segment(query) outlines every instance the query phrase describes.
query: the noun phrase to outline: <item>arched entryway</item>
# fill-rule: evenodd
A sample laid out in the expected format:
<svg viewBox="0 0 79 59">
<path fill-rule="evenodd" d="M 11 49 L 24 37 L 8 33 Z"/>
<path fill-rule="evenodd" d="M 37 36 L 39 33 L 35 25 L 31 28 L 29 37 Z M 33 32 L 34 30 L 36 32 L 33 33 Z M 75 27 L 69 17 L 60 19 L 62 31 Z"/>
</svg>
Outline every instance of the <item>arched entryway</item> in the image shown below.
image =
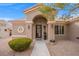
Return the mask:
<svg viewBox="0 0 79 59">
<path fill-rule="evenodd" d="M 47 19 L 41 15 L 38 15 L 34 17 L 33 20 L 33 38 L 38 39 L 42 39 L 46 40 L 47 38 Z"/>
</svg>

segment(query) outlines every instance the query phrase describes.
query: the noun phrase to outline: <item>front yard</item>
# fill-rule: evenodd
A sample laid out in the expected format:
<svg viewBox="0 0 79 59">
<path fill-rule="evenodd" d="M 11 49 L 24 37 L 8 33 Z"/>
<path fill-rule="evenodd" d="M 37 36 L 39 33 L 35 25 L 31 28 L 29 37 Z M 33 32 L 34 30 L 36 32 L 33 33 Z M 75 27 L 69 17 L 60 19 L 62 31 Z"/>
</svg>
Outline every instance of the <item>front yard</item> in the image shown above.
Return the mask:
<svg viewBox="0 0 79 59">
<path fill-rule="evenodd" d="M 70 40 L 59 40 L 58 42 L 57 40 L 55 44 L 46 43 L 47 46 L 50 54 L 52 56 L 79 56 L 79 42 Z M 9 47 L 8 42 L 13 38 L 8 38 L 6 39 L 0 39 L 0 56 L 30 56 L 32 53 L 34 45 L 29 48 L 28 50 L 21 52 L 15 52 Z"/>
<path fill-rule="evenodd" d="M 54 44 L 47 43 L 47 46 L 51 56 L 79 56 L 79 42 L 70 40 L 61 40 L 59 41 Z"/>
<path fill-rule="evenodd" d="M 0 56 L 30 56 L 32 52 L 33 48 L 33 46 L 32 46 L 28 49 L 26 51 L 20 52 L 15 52 L 9 47 L 8 43 L 11 39 L 12 40 L 11 36 L 10 38 L 4 39 L 0 39 Z"/>
</svg>

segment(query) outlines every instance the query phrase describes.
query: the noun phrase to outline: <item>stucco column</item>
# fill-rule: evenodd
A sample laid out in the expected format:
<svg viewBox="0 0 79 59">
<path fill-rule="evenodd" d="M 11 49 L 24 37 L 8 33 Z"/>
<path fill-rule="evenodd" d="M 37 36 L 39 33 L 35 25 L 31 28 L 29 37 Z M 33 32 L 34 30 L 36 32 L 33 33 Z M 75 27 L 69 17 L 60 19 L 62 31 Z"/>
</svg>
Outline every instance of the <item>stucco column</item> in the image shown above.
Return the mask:
<svg viewBox="0 0 79 59">
<path fill-rule="evenodd" d="M 53 23 L 52 27 L 53 25 L 52 29 L 52 33 L 53 37 L 52 35 L 52 40 L 55 40 L 55 24 Z"/>
<path fill-rule="evenodd" d="M 29 24 L 30 27 L 29 32 L 30 36 L 28 36 L 32 39 L 33 39 L 32 36 L 32 23 Z"/>
<path fill-rule="evenodd" d="M 51 24 L 48 23 L 48 39 L 50 42 L 51 38 Z"/>
<path fill-rule="evenodd" d="M 54 26 L 53 22 L 48 22 L 48 41 L 53 40 L 55 40 L 55 35 L 54 30 Z"/>
<path fill-rule="evenodd" d="M 27 21 L 26 25 L 26 29 L 27 33 L 26 32 L 27 37 L 33 39 L 32 34 L 32 29 L 33 31 L 32 25 L 33 25 L 31 21 Z"/>
</svg>

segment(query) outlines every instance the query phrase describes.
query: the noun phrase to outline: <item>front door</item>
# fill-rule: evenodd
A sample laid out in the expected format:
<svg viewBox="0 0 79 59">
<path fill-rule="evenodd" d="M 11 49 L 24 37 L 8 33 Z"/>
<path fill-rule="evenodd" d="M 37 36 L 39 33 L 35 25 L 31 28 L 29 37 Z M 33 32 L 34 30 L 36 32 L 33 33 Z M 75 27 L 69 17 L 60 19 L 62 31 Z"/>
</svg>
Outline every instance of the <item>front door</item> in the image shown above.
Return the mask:
<svg viewBox="0 0 79 59">
<path fill-rule="evenodd" d="M 42 25 L 36 25 L 36 38 L 42 38 Z"/>
</svg>

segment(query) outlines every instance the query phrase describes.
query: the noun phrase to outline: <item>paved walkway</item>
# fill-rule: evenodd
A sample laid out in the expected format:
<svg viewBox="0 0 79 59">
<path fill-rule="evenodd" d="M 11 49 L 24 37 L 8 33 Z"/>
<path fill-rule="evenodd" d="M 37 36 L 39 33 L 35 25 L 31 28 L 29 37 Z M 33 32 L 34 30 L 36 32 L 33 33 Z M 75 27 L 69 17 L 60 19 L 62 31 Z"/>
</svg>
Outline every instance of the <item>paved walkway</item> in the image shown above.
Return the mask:
<svg viewBox="0 0 79 59">
<path fill-rule="evenodd" d="M 50 56 L 48 49 L 44 41 L 45 40 L 37 40 L 36 42 L 33 50 L 31 56 Z"/>
</svg>

